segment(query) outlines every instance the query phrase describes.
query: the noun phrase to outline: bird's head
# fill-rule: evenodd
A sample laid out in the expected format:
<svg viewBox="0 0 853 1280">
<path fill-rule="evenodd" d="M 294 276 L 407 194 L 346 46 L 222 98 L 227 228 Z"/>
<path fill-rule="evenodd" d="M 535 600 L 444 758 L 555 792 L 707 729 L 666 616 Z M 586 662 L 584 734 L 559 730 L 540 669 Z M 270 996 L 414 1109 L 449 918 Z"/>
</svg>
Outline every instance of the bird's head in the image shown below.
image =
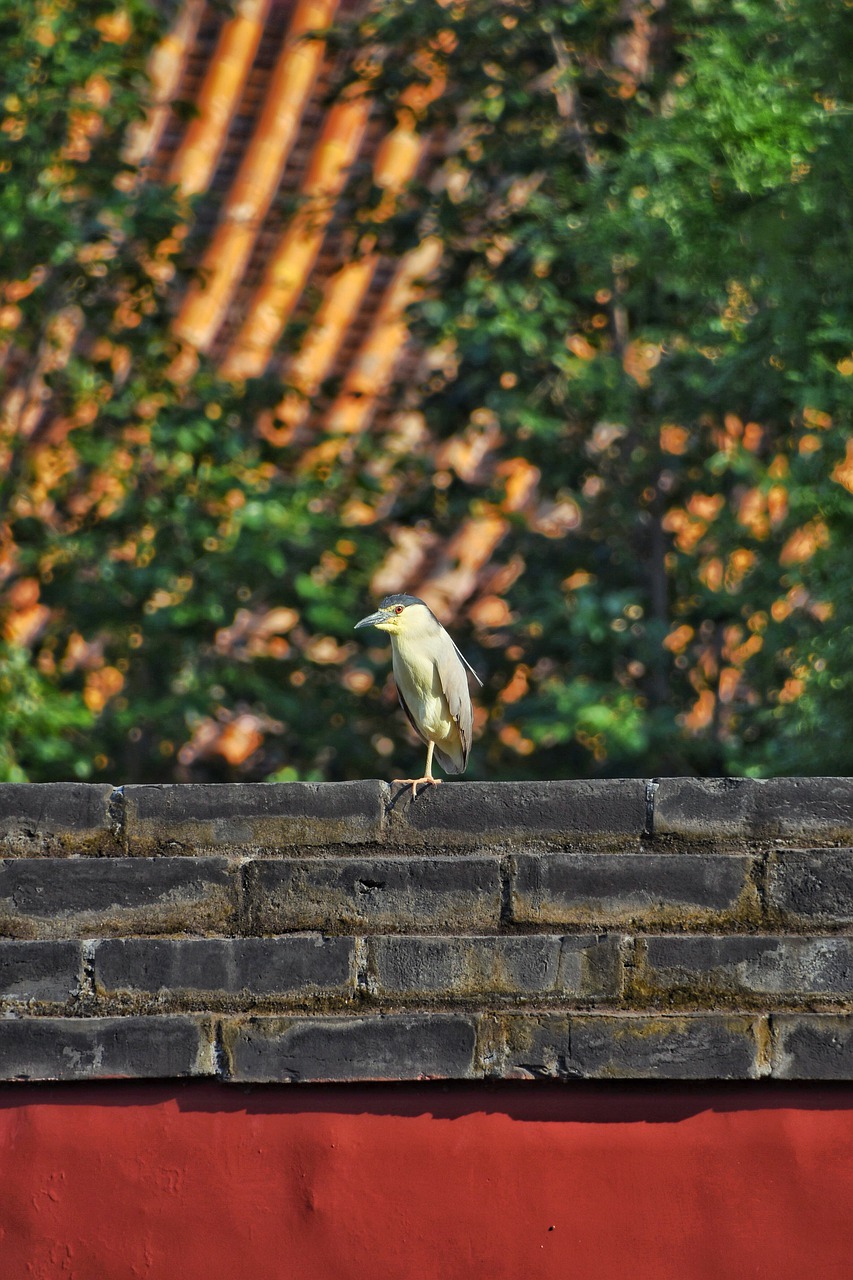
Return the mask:
<svg viewBox="0 0 853 1280">
<path fill-rule="evenodd" d="M 354 629 L 370 626 L 397 636 L 420 630 L 434 617 L 427 605 L 417 597 L 404 594 L 394 594 L 383 598 L 376 612 L 362 619 L 356 624 Z"/>
</svg>

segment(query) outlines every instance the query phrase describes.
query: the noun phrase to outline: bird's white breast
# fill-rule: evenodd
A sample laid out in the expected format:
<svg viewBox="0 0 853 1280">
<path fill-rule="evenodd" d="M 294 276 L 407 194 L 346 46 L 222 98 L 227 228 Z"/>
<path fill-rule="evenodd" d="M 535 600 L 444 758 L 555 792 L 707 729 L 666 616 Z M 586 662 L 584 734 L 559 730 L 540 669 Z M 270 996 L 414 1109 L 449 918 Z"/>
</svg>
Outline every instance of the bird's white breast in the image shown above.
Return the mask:
<svg viewBox="0 0 853 1280">
<path fill-rule="evenodd" d="M 432 658 L 424 655 L 422 646 L 403 635 L 392 636 L 394 676 L 402 697 L 425 737 L 441 742 L 450 734 L 454 726 L 441 686 L 437 668 Z"/>
</svg>

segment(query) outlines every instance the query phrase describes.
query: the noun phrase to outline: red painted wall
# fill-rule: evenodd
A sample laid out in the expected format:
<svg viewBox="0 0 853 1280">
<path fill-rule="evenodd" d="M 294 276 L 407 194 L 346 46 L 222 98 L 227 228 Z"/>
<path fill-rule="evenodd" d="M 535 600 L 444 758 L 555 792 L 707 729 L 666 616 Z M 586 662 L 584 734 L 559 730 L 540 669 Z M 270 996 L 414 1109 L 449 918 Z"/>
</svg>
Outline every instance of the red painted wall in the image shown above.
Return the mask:
<svg viewBox="0 0 853 1280">
<path fill-rule="evenodd" d="M 618 1277 L 718 1280 L 853 1276 L 853 1086 L 765 1086 L 697 1088 L 567 1085 L 300 1087 L 241 1090 L 201 1084 L 181 1086 L 97 1084 L 76 1086 L 8 1086 L 0 1091 L 0 1275 L 5 1280 L 131 1280 L 291 1280 L 613 1280 Z"/>
</svg>

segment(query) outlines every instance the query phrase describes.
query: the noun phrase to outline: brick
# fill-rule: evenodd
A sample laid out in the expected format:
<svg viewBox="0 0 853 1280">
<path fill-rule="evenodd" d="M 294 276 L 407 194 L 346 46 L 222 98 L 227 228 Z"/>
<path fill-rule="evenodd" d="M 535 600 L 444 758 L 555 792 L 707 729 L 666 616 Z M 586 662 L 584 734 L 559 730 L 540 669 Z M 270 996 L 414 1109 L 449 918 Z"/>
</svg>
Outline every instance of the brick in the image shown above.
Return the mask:
<svg viewBox="0 0 853 1280">
<path fill-rule="evenodd" d="M 507 1048 L 502 1074 L 512 1078 L 575 1078 L 730 1079 L 754 1078 L 759 1075 L 758 1032 L 752 1018 L 709 1014 L 651 1016 L 633 1015 L 554 1015 L 507 1015 L 504 1020 Z"/>
<path fill-rule="evenodd" d="M 331 784 L 302 782 L 272 784 L 178 784 L 125 787 L 127 852 L 135 855 L 158 852 L 185 853 L 211 849 L 250 851 L 302 848 L 340 844 L 348 845 L 380 840 L 383 831 L 385 809 L 389 794 L 387 784 L 373 780 Z"/>
<path fill-rule="evenodd" d="M 497 995 L 521 997 L 570 996 L 581 998 L 616 997 L 620 987 L 620 962 L 617 938 L 541 935 L 490 937 L 440 937 L 384 936 L 371 939 L 371 967 L 379 995 L 482 999 Z"/>
<path fill-rule="evenodd" d="M 781 1079 L 838 1080 L 853 1080 L 853 1014 L 791 1014 L 773 1016 L 773 1041 L 772 1076 Z"/>
<path fill-rule="evenodd" d="M 0 1000 L 12 1003 L 36 1002 L 55 1003 L 66 1003 L 77 991 L 82 975 L 82 949 L 79 943 L 68 941 L 47 941 L 39 942 L 2 940 L 0 944 Z"/>
<path fill-rule="evenodd" d="M 481 1074 L 476 1063 L 477 1029 L 475 1019 L 458 1014 L 426 1013 L 355 1017 L 286 1019 L 258 1018 L 224 1024 L 223 1041 L 230 1061 L 230 1077 L 237 1082 L 297 1082 L 442 1079 L 469 1079 Z"/>
<path fill-rule="evenodd" d="M 114 788 L 109 785 L 74 783 L 0 784 L 0 856 L 30 856 L 117 852 L 119 848 L 116 819 L 113 812 Z"/>
<path fill-rule="evenodd" d="M 654 796 L 654 835 L 705 839 L 717 842 L 750 839 L 839 842 L 853 840 L 853 778 L 704 779 L 670 778 L 658 781 Z"/>
<path fill-rule="evenodd" d="M 769 857 L 767 869 L 767 902 L 771 917 L 793 927 L 818 924 L 828 925 L 853 923 L 853 848 L 814 850 L 778 850 Z"/>
<path fill-rule="evenodd" d="M 139 993 L 169 999 L 223 997 L 251 999 L 294 996 L 304 999 L 333 994 L 343 995 L 355 993 L 355 941 L 351 938 L 327 938 L 316 934 L 264 939 L 252 938 L 224 939 L 115 939 L 98 942 L 94 952 L 95 983 L 98 994 Z"/>
<path fill-rule="evenodd" d="M 326 932 L 363 931 L 388 932 L 443 930 L 463 931 L 497 927 L 500 917 L 500 879 L 498 858 L 434 858 L 410 857 L 347 859 L 343 858 L 261 859 L 246 865 L 244 887 L 250 933 L 275 934 L 293 930 L 316 929 Z"/>
<path fill-rule="evenodd" d="M 225 860 L 213 858 L 186 859 L 180 858 L 133 859 L 115 858 L 81 859 L 39 859 L 11 859 L 0 862 L 0 934 L 28 938 L 44 938 L 109 934 L 226 931 L 233 928 L 237 909 L 237 886 Z"/>
<path fill-rule="evenodd" d="M 17 1017 L 0 1019 L 0 1080 L 85 1080 L 119 1078 L 135 1079 L 211 1075 L 214 1070 L 212 1032 L 208 1021 L 187 1016 L 167 1016 L 143 1018 L 45 1018 Z"/>
<path fill-rule="evenodd" d="M 770 936 L 724 937 L 675 936 L 647 938 L 642 945 L 644 958 L 639 979 L 644 989 L 701 1000 L 710 996 L 779 996 L 792 998 L 828 995 L 844 996 L 853 993 L 853 938 L 783 938 Z"/>
<path fill-rule="evenodd" d="M 590 927 L 610 925 L 697 927 L 728 921 L 753 919 L 758 910 L 757 897 L 750 881 L 751 860 L 746 856 L 678 853 L 670 854 L 646 853 L 635 854 L 579 853 L 523 854 L 515 856 L 510 888 L 511 916 L 517 923 Z"/>
<path fill-rule="evenodd" d="M 645 785 L 641 780 L 608 780 L 492 783 L 488 782 L 454 783 L 421 790 L 413 801 L 410 788 L 396 790 L 390 809 L 390 834 L 395 844 L 433 849 L 503 845 L 519 840 L 555 843 L 624 843 L 626 837 L 640 838 L 646 819 Z"/>
</svg>

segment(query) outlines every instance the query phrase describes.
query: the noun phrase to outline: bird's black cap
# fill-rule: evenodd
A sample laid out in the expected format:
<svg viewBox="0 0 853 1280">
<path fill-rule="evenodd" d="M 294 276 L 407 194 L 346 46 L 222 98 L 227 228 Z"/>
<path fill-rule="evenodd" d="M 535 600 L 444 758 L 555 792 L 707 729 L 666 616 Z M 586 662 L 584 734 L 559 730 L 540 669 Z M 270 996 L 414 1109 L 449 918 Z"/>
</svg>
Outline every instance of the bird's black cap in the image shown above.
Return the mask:
<svg viewBox="0 0 853 1280">
<path fill-rule="evenodd" d="M 398 605 L 407 606 L 414 604 L 425 604 L 421 599 L 405 593 L 398 593 L 389 595 L 382 599 L 379 605 L 380 610 L 394 607 Z"/>
</svg>

